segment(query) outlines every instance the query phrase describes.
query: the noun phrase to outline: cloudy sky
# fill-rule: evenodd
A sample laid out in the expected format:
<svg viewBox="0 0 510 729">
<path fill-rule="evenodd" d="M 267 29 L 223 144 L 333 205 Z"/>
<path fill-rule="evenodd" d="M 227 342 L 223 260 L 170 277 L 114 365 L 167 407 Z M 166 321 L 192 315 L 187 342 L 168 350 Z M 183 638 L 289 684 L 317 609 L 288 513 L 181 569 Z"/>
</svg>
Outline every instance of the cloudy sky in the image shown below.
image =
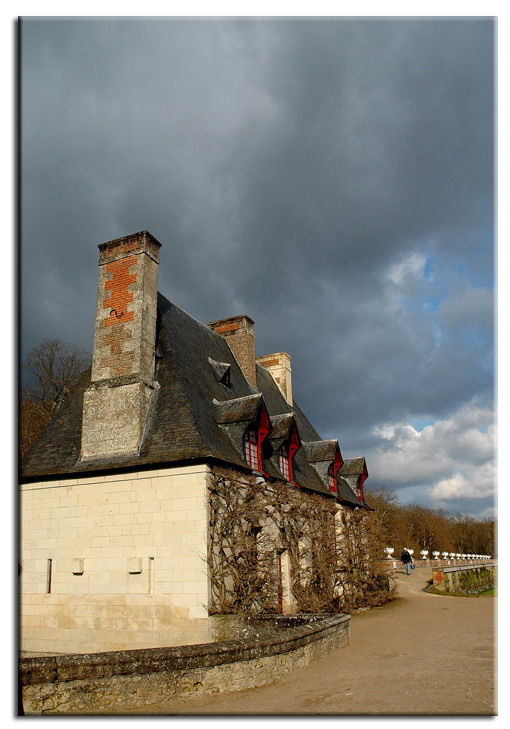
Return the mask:
<svg viewBox="0 0 510 729">
<path fill-rule="evenodd" d="M 294 19 L 23 19 L 21 26 L 21 340 L 23 353 L 49 336 L 92 350 L 99 243 L 147 228 L 163 244 L 158 289 L 203 322 L 247 312 L 255 321 L 257 355 L 286 350 L 292 357 L 294 395 L 324 438 L 338 437 L 344 457 L 366 455 L 371 482 L 397 489 L 400 500 L 480 517 L 494 513 L 494 25 L 492 19 L 341 18 Z"/>
</svg>

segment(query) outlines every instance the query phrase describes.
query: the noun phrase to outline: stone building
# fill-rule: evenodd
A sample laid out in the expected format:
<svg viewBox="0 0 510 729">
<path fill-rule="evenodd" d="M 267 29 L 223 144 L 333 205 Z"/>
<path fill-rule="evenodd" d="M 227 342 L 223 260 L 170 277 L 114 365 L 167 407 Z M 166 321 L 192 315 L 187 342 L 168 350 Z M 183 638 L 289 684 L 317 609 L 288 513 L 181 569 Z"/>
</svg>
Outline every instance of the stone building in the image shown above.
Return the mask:
<svg viewBox="0 0 510 729">
<path fill-rule="evenodd" d="M 206 641 L 210 631 L 211 587 L 207 556 L 210 525 L 207 493 L 211 475 L 229 469 L 244 478 L 254 474 L 261 481 L 285 484 L 287 488 L 317 494 L 342 509 L 366 508 L 362 485 L 368 474 L 363 457 L 343 460 L 337 440 L 322 440 L 293 399 L 289 355 L 284 352 L 255 357 L 254 321 L 245 314 L 203 325 L 156 291 L 160 243 L 146 231 L 135 234 L 100 245 L 99 276 L 92 366 L 73 389 L 31 451 L 21 473 L 21 649 L 36 652 L 88 652 Z M 285 581 L 284 556 L 280 556 L 278 580 Z M 280 610 L 292 610 L 292 599 L 279 603 Z"/>
</svg>

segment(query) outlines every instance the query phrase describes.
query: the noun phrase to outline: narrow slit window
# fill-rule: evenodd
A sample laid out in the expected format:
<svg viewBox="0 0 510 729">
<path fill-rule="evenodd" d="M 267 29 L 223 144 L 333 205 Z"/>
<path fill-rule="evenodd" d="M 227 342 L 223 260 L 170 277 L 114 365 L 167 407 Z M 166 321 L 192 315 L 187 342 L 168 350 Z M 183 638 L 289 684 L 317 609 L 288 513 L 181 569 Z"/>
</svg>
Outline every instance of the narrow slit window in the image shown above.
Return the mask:
<svg viewBox="0 0 510 729">
<path fill-rule="evenodd" d="M 148 595 L 154 595 L 154 557 L 149 557 L 148 568 Z"/>
<path fill-rule="evenodd" d="M 46 588 L 46 594 L 51 594 L 52 590 L 52 559 L 48 559 L 47 562 Z"/>
</svg>

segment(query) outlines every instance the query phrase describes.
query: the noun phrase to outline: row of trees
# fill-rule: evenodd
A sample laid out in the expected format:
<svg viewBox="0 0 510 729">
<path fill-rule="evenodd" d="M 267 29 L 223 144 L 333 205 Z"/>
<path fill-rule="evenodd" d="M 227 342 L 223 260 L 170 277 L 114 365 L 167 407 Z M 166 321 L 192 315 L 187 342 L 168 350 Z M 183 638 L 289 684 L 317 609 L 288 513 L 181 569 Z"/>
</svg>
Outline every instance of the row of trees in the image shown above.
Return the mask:
<svg viewBox="0 0 510 729">
<path fill-rule="evenodd" d="M 494 519 L 488 518 L 477 520 L 470 516 L 461 514 L 451 515 L 440 509 L 432 509 L 416 504 L 402 505 L 393 491 L 385 487 L 372 487 L 366 489 L 366 501 L 376 510 L 375 515 L 379 523 L 385 542 L 382 547 L 388 546 L 395 548 L 395 556 L 399 556 L 401 551 L 405 547 L 414 549 L 417 557 L 421 549 L 427 549 L 431 555 L 433 550 L 469 554 L 487 554 L 496 557 L 496 523 Z"/>
</svg>

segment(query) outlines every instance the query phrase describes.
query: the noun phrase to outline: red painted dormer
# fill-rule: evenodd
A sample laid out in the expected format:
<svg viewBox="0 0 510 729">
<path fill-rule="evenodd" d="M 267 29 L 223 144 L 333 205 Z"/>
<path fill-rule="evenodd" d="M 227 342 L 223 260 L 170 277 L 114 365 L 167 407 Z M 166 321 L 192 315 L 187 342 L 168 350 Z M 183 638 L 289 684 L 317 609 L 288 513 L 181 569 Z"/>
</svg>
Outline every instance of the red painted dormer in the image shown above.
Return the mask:
<svg viewBox="0 0 510 729">
<path fill-rule="evenodd" d="M 329 488 L 331 492 L 337 495 L 338 494 L 337 475 L 338 471 L 343 464 L 343 458 L 341 454 L 340 449 L 337 447 L 335 454 L 335 458 L 330 465 L 328 469 L 328 482 Z"/>
<path fill-rule="evenodd" d="M 270 421 L 266 406 L 262 405 L 258 411 L 256 419 L 246 430 L 243 437 L 244 455 L 248 464 L 252 469 L 263 473 L 262 445 L 270 430 Z"/>
<path fill-rule="evenodd" d="M 279 465 L 279 469 L 283 477 L 288 481 L 294 483 L 293 478 L 293 472 L 292 461 L 294 456 L 301 446 L 301 442 L 299 436 L 296 426 L 292 423 L 288 438 L 281 446 L 279 452 L 279 457 L 278 461 Z"/>
<path fill-rule="evenodd" d="M 363 485 L 368 476 L 368 472 L 365 461 L 363 463 L 363 469 L 357 480 L 357 494 L 360 502 L 364 503 Z"/>
</svg>

